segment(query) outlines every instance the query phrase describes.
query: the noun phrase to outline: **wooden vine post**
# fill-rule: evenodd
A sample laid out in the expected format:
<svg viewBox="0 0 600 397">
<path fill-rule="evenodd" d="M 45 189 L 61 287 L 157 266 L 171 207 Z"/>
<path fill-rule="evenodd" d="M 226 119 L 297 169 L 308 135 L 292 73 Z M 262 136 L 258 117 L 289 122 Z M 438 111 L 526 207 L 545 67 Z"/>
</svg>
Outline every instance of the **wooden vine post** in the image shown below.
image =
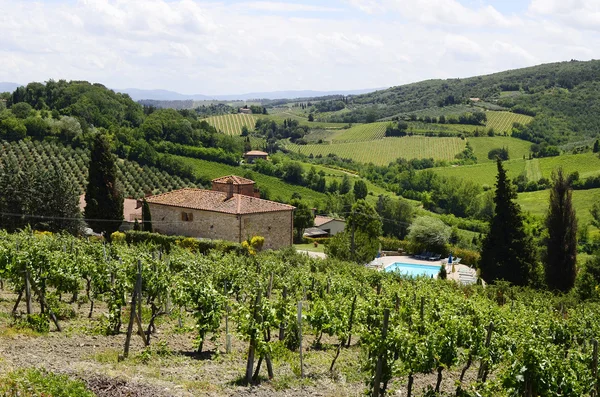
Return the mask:
<svg viewBox="0 0 600 397">
<path fill-rule="evenodd" d="M 352 302 L 350 314 L 349 318 L 348 331 L 348 338 L 347 342 L 346 347 L 350 347 L 351 341 L 353 322 L 355 309 L 356 305 L 357 295 L 355 295 Z"/>
<path fill-rule="evenodd" d="M 477 380 L 483 382 L 485 382 L 487 377 L 488 371 L 487 362 L 484 358 L 481 363 L 478 373 Z M 487 332 L 485 344 L 485 348 L 488 349 L 491 342 L 491 338 L 494 327 L 494 323 L 490 322 Z"/>
<path fill-rule="evenodd" d="M 386 357 L 385 341 L 387 336 L 389 317 L 390 313 L 389 309 L 385 309 L 384 314 L 382 330 L 381 337 L 381 344 L 379 349 L 376 367 L 374 379 L 372 397 L 380 397 L 381 389 L 381 381 L 383 373 L 384 368 L 386 365 L 385 355 Z"/>
<path fill-rule="evenodd" d="M 285 320 L 282 320 L 281 324 L 280 322 L 279 333 L 279 340 L 283 340 L 285 337 L 285 327 L 286 325 Z M 286 303 L 287 295 L 287 286 L 284 286 L 283 288 L 282 295 L 282 299 L 284 305 Z"/>
<path fill-rule="evenodd" d="M 256 325 L 259 319 L 259 308 L 261 303 L 261 299 L 262 293 L 259 285 L 257 282 L 257 291 L 253 311 L 253 326 L 251 331 L 249 348 L 247 362 L 246 373 L 245 380 L 247 384 L 251 383 L 253 374 L 255 353 L 256 349 L 257 339 Z"/>
<path fill-rule="evenodd" d="M 26 304 L 27 313 L 29 316 L 32 312 L 31 299 L 31 285 L 30 280 L 29 271 L 26 269 L 24 273 L 25 283 Z"/>
<path fill-rule="evenodd" d="M 304 376 L 303 355 L 303 347 L 302 338 L 303 340 L 302 331 L 302 301 L 298 301 L 297 312 L 298 329 L 299 347 L 299 352 L 300 366 L 301 378 L 305 377 Z"/>
<path fill-rule="evenodd" d="M 138 328 L 138 333 L 142 338 L 146 346 L 148 345 L 148 341 L 145 337 L 141 323 L 141 307 L 142 273 L 141 261 L 138 260 L 138 268 L 135 287 L 132 295 L 131 302 L 130 316 L 127 331 L 124 352 L 122 358 L 127 358 L 129 353 L 131 338 L 133 331 L 134 322 L 137 322 Z M 138 306 L 140 313 L 136 313 L 138 310 Z"/>
<path fill-rule="evenodd" d="M 592 340 L 593 350 L 593 354 L 592 371 L 594 382 L 592 391 L 591 396 L 593 397 L 597 397 L 598 395 L 599 386 L 598 379 L 598 341 L 595 339 Z"/>
</svg>

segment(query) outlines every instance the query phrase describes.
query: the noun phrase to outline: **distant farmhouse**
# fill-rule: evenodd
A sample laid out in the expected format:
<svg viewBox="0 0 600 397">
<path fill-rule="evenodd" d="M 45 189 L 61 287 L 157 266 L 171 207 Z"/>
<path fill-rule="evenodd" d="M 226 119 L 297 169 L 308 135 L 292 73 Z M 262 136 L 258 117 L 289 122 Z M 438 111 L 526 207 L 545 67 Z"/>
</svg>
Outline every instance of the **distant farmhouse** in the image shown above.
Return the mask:
<svg viewBox="0 0 600 397">
<path fill-rule="evenodd" d="M 254 163 L 255 160 L 260 159 L 264 160 L 268 160 L 268 153 L 261 151 L 256 150 L 252 150 L 245 153 L 244 154 L 244 158 L 247 163 Z"/>
<path fill-rule="evenodd" d="M 239 108 L 239 113 L 246 114 L 252 114 L 252 110 L 248 108 Z"/>
<path fill-rule="evenodd" d="M 335 235 L 345 230 L 345 220 L 339 219 L 317 215 L 314 220 L 314 227 L 308 228 L 304 231 L 304 237 L 318 238 L 323 237 L 330 237 Z"/>
<path fill-rule="evenodd" d="M 212 180 L 212 190 L 186 188 L 153 196 L 147 198 L 155 232 L 171 235 L 180 235 L 198 238 L 217 239 L 240 242 L 257 235 L 265 238 L 265 249 L 277 249 L 292 245 L 293 231 L 293 212 L 296 207 L 258 198 L 252 180 L 232 175 Z"/>
</svg>

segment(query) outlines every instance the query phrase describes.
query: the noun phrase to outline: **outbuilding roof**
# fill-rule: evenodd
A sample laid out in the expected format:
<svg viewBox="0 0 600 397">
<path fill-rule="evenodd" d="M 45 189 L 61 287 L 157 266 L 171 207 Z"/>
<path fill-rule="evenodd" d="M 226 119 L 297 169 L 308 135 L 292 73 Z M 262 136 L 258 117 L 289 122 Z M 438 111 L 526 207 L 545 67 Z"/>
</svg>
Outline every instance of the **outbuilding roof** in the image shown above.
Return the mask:
<svg viewBox="0 0 600 397">
<path fill-rule="evenodd" d="M 245 153 L 243 154 L 246 156 L 268 156 L 268 153 L 261 151 L 256 150 L 252 150 Z"/>
<path fill-rule="evenodd" d="M 243 185 L 252 184 L 256 183 L 252 180 L 234 175 L 228 175 L 230 176 L 225 176 L 217 178 L 212 180 L 213 183 L 231 183 L 235 185 Z"/>
<path fill-rule="evenodd" d="M 342 222 L 346 222 L 343 220 L 325 216 L 317 215 L 316 217 L 315 215 L 314 223 L 315 227 L 319 227 L 325 224 L 336 220 Z"/>
<path fill-rule="evenodd" d="M 234 194 L 229 200 L 226 193 L 218 191 L 189 188 L 185 188 L 145 198 L 148 203 L 164 205 L 176 207 L 193 209 L 233 214 L 244 214 L 263 213 L 285 211 L 293 211 L 295 207 L 288 205 L 262 199 L 239 194 Z"/>
</svg>

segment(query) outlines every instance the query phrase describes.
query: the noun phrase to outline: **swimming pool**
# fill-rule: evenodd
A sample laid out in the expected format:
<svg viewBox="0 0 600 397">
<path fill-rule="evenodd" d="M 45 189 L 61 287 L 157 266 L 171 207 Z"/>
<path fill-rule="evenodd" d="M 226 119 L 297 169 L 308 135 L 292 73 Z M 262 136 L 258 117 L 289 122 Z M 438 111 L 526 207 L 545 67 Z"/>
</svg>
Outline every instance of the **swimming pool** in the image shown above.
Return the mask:
<svg viewBox="0 0 600 397">
<path fill-rule="evenodd" d="M 439 265 L 431 265 L 409 264 L 405 263 L 395 262 L 386 267 L 385 270 L 387 272 L 398 272 L 404 275 L 415 277 L 419 276 L 434 277 L 439 273 L 440 267 Z"/>
</svg>

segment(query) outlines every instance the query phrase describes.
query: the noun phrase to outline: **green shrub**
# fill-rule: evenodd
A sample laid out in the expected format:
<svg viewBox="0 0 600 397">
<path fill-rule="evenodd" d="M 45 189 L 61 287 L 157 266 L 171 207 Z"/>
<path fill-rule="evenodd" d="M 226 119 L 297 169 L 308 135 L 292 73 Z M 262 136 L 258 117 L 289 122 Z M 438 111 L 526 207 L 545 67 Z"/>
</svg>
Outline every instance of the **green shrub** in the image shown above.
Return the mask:
<svg viewBox="0 0 600 397">
<path fill-rule="evenodd" d="M 452 254 L 454 258 L 458 257 L 461 258 L 460 263 L 468 266 L 475 267 L 478 265 L 480 258 L 480 253 L 477 251 L 461 248 L 453 246 L 448 249 Z"/>
<path fill-rule="evenodd" d="M 387 237 L 379 237 L 379 242 L 380 240 L 382 250 L 389 251 L 397 251 L 400 249 L 405 250 L 403 251 L 408 252 L 409 242 L 405 240 L 400 240 L 395 238 Z"/>
<path fill-rule="evenodd" d="M 21 329 L 25 328 L 30 329 L 38 333 L 44 334 L 49 332 L 50 325 L 49 320 L 47 316 L 43 314 L 31 314 L 20 317 L 15 318 L 13 325 L 15 328 L 19 328 Z"/>
<path fill-rule="evenodd" d="M 65 375 L 58 375 L 45 371 L 47 370 L 30 368 L 25 370 L 23 369 L 12 372 L 6 375 L 0 376 L 0 395 L 7 396 L 38 397 L 44 397 L 48 396 L 57 397 L 94 397 L 93 393 L 87 389 L 86 385 L 81 380 L 74 380 Z"/>
<path fill-rule="evenodd" d="M 327 237 L 315 238 L 305 237 L 303 242 L 306 243 L 310 244 L 314 244 L 314 242 L 317 242 L 319 244 L 326 245 L 330 242 L 331 238 L 332 237 Z"/>
<path fill-rule="evenodd" d="M 179 246 L 199 253 L 204 254 L 211 250 L 217 250 L 226 253 L 234 252 L 242 255 L 245 251 L 240 244 L 232 242 L 220 240 L 201 240 L 184 236 L 170 236 L 154 233 L 139 231 L 126 231 L 125 237 L 128 244 L 137 244 L 150 243 L 160 248 L 165 252 L 170 252 L 173 246 Z"/>
</svg>

